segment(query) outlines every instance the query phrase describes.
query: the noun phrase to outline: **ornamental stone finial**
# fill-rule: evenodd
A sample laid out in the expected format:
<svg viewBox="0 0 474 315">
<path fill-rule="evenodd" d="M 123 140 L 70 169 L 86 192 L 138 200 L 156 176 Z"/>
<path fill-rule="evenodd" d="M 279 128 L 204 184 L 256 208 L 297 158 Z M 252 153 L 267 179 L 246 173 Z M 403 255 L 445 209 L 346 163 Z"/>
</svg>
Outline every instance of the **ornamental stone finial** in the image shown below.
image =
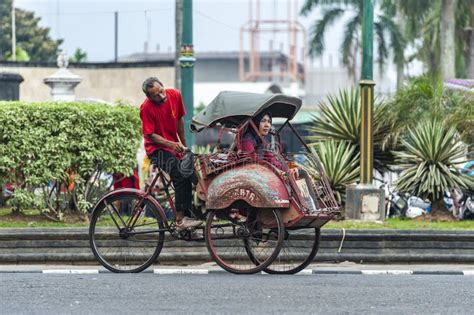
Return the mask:
<svg viewBox="0 0 474 315">
<path fill-rule="evenodd" d="M 57 66 L 60 68 L 67 68 L 69 63 L 66 55 L 65 52 L 61 51 L 60 51 L 57 58 Z"/>
</svg>

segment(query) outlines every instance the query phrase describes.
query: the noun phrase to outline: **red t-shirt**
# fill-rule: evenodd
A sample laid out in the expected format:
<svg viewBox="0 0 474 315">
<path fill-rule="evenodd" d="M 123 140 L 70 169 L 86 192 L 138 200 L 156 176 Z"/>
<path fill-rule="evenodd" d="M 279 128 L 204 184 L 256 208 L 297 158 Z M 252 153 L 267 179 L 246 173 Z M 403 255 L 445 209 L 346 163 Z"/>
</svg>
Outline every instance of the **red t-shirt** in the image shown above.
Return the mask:
<svg viewBox="0 0 474 315">
<path fill-rule="evenodd" d="M 125 188 L 131 188 L 140 189 L 138 172 L 135 168 L 132 175 L 128 177 L 125 177 L 122 173 L 118 173 L 114 174 L 113 178 L 114 180 L 114 189 Z"/>
<path fill-rule="evenodd" d="M 163 149 L 175 153 L 177 153 L 168 148 L 152 142 L 147 135 L 154 133 L 161 136 L 167 140 L 175 142 L 179 142 L 179 138 L 177 133 L 178 129 L 178 121 L 186 114 L 180 91 L 173 89 L 166 89 L 165 91 L 167 98 L 165 102 L 161 104 L 153 102 L 150 98 L 146 98 L 140 108 L 140 116 L 142 123 L 142 132 L 145 144 L 145 149 L 148 156 L 158 149 Z"/>
</svg>

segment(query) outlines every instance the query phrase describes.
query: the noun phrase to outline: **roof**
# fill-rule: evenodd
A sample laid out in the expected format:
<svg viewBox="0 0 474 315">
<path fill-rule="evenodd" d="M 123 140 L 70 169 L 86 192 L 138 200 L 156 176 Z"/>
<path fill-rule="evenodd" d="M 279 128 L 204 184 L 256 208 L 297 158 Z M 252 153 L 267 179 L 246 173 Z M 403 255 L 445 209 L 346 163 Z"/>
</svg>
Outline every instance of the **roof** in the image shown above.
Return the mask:
<svg viewBox="0 0 474 315">
<path fill-rule="evenodd" d="M 235 127 L 241 124 L 246 118 L 253 117 L 265 110 L 269 110 L 274 118 L 281 118 L 292 119 L 300 109 L 302 102 L 300 98 L 279 94 L 268 94 L 228 91 L 224 91 L 219 93 L 209 105 L 197 115 L 193 117 L 193 122 L 190 129 L 198 132 L 205 128 L 210 127 L 218 123 L 231 127 Z"/>
<path fill-rule="evenodd" d="M 129 55 L 120 57 L 118 61 L 142 61 L 147 60 L 174 61 L 175 57 L 175 52 L 138 52 Z M 238 60 L 240 56 L 240 51 L 213 51 L 203 52 L 198 51 L 194 53 L 196 58 L 202 60 Z M 259 53 L 261 58 L 275 58 L 288 59 L 287 55 L 276 51 L 272 52 L 268 51 L 263 51 Z M 248 58 L 249 53 L 244 51 L 244 58 Z"/>
</svg>

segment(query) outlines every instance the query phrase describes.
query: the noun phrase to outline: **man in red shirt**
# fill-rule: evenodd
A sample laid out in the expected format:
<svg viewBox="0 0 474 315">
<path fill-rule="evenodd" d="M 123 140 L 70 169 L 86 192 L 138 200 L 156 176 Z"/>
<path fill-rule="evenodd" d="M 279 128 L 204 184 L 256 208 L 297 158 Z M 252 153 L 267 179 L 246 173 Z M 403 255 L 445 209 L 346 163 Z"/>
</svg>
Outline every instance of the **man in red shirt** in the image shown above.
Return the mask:
<svg viewBox="0 0 474 315">
<path fill-rule="evenodd" d="M 184 176 L 179 169 L 178 162 L 186 148 L 186 143 L 183 118 L 185 114 L 184 105 L 179 91 L 174 89 L 165 89 L 157 77 L 149 77 L 143 82 L 142 89 L 147 97 L 140 107 L 140 116 L 142 123 L 142 131 L 145 143 L 145 150 L 152 163 L 169 174 L 172 180 L 175 190 L 176 224 L 178 230 L 183 230 L 201 225 L 202 221 L 193 219 L 185 216 L 185 213 L 191 209 L 192 191 L 192 185 L 190 176 Z"/>
</svg>

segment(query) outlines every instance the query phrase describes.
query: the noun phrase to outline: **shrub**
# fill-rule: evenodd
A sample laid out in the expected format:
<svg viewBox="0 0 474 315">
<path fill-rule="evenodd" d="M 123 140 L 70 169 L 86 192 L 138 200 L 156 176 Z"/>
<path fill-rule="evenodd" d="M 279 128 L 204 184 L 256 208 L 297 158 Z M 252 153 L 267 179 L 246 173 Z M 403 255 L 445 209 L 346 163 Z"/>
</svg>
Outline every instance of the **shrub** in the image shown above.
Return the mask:
<svg viewBox="0 0 474 315">
<path fill-rule="evenodd" d="M 83 212 L 89 208 L 92 202 L 90 194 L 91 188 L 96 186 L 101 174 L 112 174 L 116 172 L 130 174 L 136 163 L 136 155 L 140 139 L 140 121 L 137 108 L 124 105 L 115 106 L 100 104 L 90 104 L 75 102 L 62 103 L 51 102 L 37 103 L 15 102 L 0 102 L 0 184 L 7 182 L 14 183 L 16 187 L 15 195 L 10 202 L 17 209 L 45 204 L 41 210 L 52 218 L 60 219 L 64 209 L 80 205 L 79 210 Z"/>
<path fill-rule="evenodd" d="M 443 123 L 437 120 L 432 121 L 428 120 L 423 120 L 414 128 L 409 130 L 406 136 L 403 138 L 402 143 L 405 149 L 395 153 L 401 169 L 403 170 L 396 184 L 396 191 L 412 193 L 423 198 L 428 198 L 434 203 L 433 210 L 442 210 L 441 204 L 444 192 L 454 188 L 462 190 L 472 190 L 474 183 L 471 178 L 467 175 L 462 174 L 456 166 L 457 163 L 464 162 L 466 149 L 465 145 L 458 139 L 459 136 L 454 128 L 448 127 Z"/>
</svg>

